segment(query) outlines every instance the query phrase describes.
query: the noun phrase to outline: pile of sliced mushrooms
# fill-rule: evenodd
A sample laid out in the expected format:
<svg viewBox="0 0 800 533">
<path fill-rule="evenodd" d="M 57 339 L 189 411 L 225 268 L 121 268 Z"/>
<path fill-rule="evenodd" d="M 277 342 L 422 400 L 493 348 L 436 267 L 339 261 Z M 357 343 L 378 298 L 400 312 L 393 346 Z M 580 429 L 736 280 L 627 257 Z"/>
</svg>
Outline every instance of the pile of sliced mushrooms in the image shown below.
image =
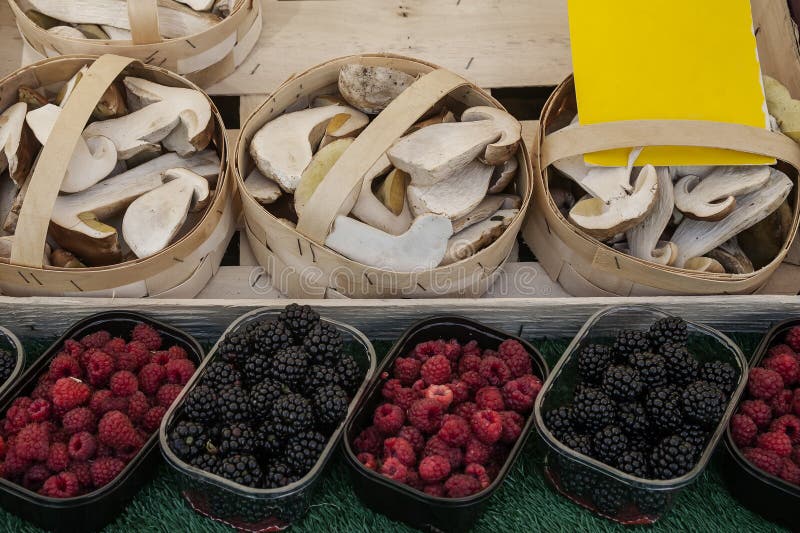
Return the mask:
<svg viewBox="0 0 800 533">
<path fill-rule="evenodd" d="M 503 232 L 520 210 L 521 199 L 515 192 L 514 179 L 518 170 L 517 152 L 521 133 L 521 123 L 502 110 L 481 106 L 462 110 L 457 120 L 457 102 L 449 102 L 435 107 L 387 150 L 364 178 L 358 198 L 349 216 L 338 216 L 324 244 L 355 262 L 392 271 L 405 272 L 451 264 L 466 258 L 493 243 Z M 271 212 L 292 226 L 327 173 L 371 120 L 417 79 L 413 76 L 391 68 L 349 64 L 340 69 L 336 94 L 317 95 L 306 109 L 286 113 L 264 125 L 252 139 L 249 149 L 256 166 L 244 182 L 248 192 Z"/>
<path fill-rule="evenodd" d="M 122 41 L 132 41 L 131 28 L 128 16 L 127 0 L 16 0 L 30 20 L 48 32 L 61 37 L 77 39 L 96 39 Z M 207 30 L 229 15 L 237 0 L 159 0 L 158 5 L 159 30 L 163 38 L 167 39 L 193 35 Z"/>
<path fill-rule="evenodd" d="M 793 186 L 792 180 L 780 170 L 769 166 L 709 166 L 633 167 L 640 152 L 641 148 L 632 150 L 627 167 L 591 167 L 586 165 L 582 154 L 553 163 L 561 176 L 551 174 L 549 190 L 554 203 L 570 222 L 585 233 L 622 252 L 653 263 L 708 273 L 748 274 L 769 264 L 784 246 L 791 228 L 793 213 L 787 198 Z M 768 106 L 773 119 L 773 129 L 800 140 L 800 102 L 791 99 L 787 90 L 776 81 L 765 77 Z M 578 123 L 576 118 L 567 128 Z"/>
<path fill-rule="evenodd" d="M 114 264 L 155 254 L 192 228 L 213 196 L 220 167 L 219 155 L 208 147 L 215 127 L 210 105 L 205 95 L 192 89 L 165 86 L 138 77 L 126 77 L 111 84 L 97 105 L 72 154 L 53 209 L 48 235 L 48 248 L 43 259 L 45 265 L 73 268 Z M 0 176 L 7 171 L 9 179 L 0 178 L 0 213 L 4 215 L 0 247 L 0 262 L 8 262 L 14 241 L 18 215 L 23 204 L 29 177 L 36 165 L 38 156 L 63 108 L 86 71 L 85 67 L 66 83 L 43 89 L 19 87 L 17 102 L 0 114 Z"/>
</svg>

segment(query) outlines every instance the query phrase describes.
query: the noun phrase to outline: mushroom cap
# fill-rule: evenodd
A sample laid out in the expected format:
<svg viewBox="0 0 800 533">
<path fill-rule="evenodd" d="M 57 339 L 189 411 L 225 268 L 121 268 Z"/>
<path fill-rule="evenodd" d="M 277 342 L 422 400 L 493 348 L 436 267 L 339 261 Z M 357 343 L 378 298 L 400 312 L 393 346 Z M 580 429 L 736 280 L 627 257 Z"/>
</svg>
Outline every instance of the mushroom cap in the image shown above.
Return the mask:
<svg viewBox="0 0 800 533">
<path fill-rule="evenodd" d="M 717 221 L 726 217 L 736 207 L 736 197 L 752 192 L 760 188 L 770 179 L 770 168 L 766 166 L 739 167 L 721 167 L 711 172 L 703 179 L 695 175 L 688 175 L 680 179 L 675 186 L 675 206 L 687 216 L 698 220 Z"/>
<path fill-rule="evenodd" d="M 477 207 L 486 195 L 493 171 L 493 167 L 483 164 L 479 160 L 475 160 L 465 167 L 463 171 L 446 180 L 440 181 L 430 186 L 410 185 L 407 190 L 408 199 L 412 212 L 416 215 L 427 213 L 432 213 L 446 216 L 452 220 L 464 216 Z"/>
<path fill-rule="evenodd" d="M 273 203 L 281 196 L 282 192 L 279 186 L 273 181 L 263 176 L 257 168 L 254 168 L 244 181 L 244 185 L 247 191 L 262 205 L 268 205 Z"/>
<path fill-rule="evenodd" d="M 487 146 L 483 156 L 484 161 L 490 165 L 499 165 L 511 159 L 517 151 L 521 137 L 521 125 L 519 121 L 507 112 L 490 106 L 477 106 L 468 109 L 462 113 L 461 122 L 467 122 L 489 120 L 493 121 L 501 137 Z"/>
<path fill-rule="evenodd" d="M 26 123 L 27 104 L 21 102 L 12 105 L 0 115 L 0 173 L 8 167 L 10 177 L 18 186 L 22 186 L 30 172 L 38 145 L 37 141 Z"/>
<path fill-rule="evenodd" d="M 352 106 L 367 114 L 377 114 L 388 106 L 397 96 L 415 82 L 415 77 L 393 68 L 381 66 L 371 66 L 355 63 L 345 64 L 339 71 L 338 88 L 343 98 Z"/>
</svg>

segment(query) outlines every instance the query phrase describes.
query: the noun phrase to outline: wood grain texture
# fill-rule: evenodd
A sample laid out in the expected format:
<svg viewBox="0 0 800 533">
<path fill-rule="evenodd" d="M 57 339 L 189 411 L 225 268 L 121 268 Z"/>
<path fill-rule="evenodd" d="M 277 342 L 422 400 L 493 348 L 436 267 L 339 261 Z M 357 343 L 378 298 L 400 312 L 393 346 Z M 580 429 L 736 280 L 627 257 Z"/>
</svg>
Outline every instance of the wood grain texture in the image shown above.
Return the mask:
<svg viewBox="0 0 800 533">
<path fill-rule="evenodd" d="M 16 26 L 9 6 L 6 0 L 0 1 L 0 79 L 20 67 L 20 59 L 22 54 L 23 42 Z"/>
</svg>

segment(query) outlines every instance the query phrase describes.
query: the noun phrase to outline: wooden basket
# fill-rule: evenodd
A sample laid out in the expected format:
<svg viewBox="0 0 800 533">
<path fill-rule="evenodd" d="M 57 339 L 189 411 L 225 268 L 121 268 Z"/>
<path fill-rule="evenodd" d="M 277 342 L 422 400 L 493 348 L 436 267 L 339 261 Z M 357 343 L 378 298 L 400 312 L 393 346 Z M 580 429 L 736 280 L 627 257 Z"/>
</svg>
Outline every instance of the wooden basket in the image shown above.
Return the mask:
<svg viewBox="0 0 800 533">
<path fill-rule="evenodd" d="M 103 267 L 79 268 L 61 268 L 42 265 L 42 257 L 51 213 L 70 159 L 63 155 L 71 155 L 90 115 L 106 89 L 121 73 L 145 78 L 160 84 L 200 90 L 197 86 L 162 68 L 145 65 L 132 59 L 109 55 L 98 58 L 75 56 L 46 59 L 18 70 L 0 81 L 0 111 L 16 102 L 19 86 L 37 88 L 67 81 L 84 66 L 90 66 L 62 110 L 28 180 L 26 196 L 19 216 L 10 263 L 0 264 L 0 289 L 4 294 L 21 296 L 42 295 L 52 296 L 71 295 L 109 297 L 139 297 L 150 296 L 191 298 L 202 289 L 219 266 L 226 245 L 234 230 L 233 179 L 228 175 L 227 146 L 222 119 L 213 103 L 209 100 L 215 125 L 211 148 L 216 150 L 222 163 L 214 197 L 194 227 L 178 240 L 162 251 L 149 257 Z"/>
<path fill-rule="evenodd" d="M 322 245 L 336 216 L 348 213 L 354 204 L 364 176 L 372 165 L 407 129 L 440 100 L 447 96 L 466 106 L 490 106 L 502 109 L 502 105 L 487 93 L 455 74 L 420 60 L 388 54 L 365 54 L 336 59 L 317 66 L 287 81 L 256 110 L 242 126 L 234 162 L 234 172 L 242 198 L 247 236 L 257 259 L 271 276 L 274 286 L 289 297 L 298 298 L 346 297 L 355 298 L 408 297 L 478 297 L 486 291 L 514 246 L 532 190 L 532 170 L 529 156 L 523 144 L 518 152 L 519 169 L 515 191 L 523 200 L 520 212 L 500 237 L 488 247 L 461 261 L 431 270 L 409 273 L 389 271 L 364 265 L 346 258 Z M 277 218 L 261 206 L 244 187 L 244 179 L 254 166 L 247 150 L 252 138 L 264 124 L 285 112 L 305 108 L 317 95 L 335 92 L 341 66 L 354 62 L 376 66 L 387 66 L 421 77 L 370 124 L 339 160 L 312 197 L 298 222 L 297 229 Z"/>
<path fill-rule="evenodd" d="M 543 109 L 538 134 L 537 174 L 534 181 L 535 205 L 528 215 L 523 230 L 524 237 L 551 278 L 561 283 L 565 290 L 575 296 L 616 296 L 747 294 L 755 292 L 764 285 L 784 259 L 795 236 L 800 222 L 798 175 L 800 168 L 800 146 L 784 135 L 753 127 L 711 122 L 687 121 L 629 121 L 582 126 L 548 133 L 556 123 L 562 126 L 577 113 L 573 78 L 569 76 L 553 93 Z M 570 156 L 609 149 L 630 148 L 636 146 L 688 146 L 721 148 L 775 157 L 780 163 L 780 167 L 795 183 L 789 198 L 794 214 L 791 230 L 780 252 L 770 264 L 751 274 L 708 274 L 655 264 L 622 253 L 590 237 L 571 224 L 559 211 L 549 193 L 550 165 L 554 162 Z M 800 280 L 795 280 L 791 293 L 800 289 Z"/>
<path fill-rule="evenodd" d="M 207 87 L 228 76 L 241 64 L 256 44 L 262 30 L 261 5 L 260 0 L 238 0 L 228 17 L 206 31 L 178 38 L 162 40 L 158 28 L 157 0 L 128 0 L 128 8 L 132 37 L 132 41 L 65 38 L 49 33 L 27 17 L 15 0 L 8 0 L 19 30 L 23 38 L 41 58 L 70 54 L 91 55 L 116 54 L 140 60 L 144 63 L 161 67 L 180 74 L 201 87 Z"/>
</svg>

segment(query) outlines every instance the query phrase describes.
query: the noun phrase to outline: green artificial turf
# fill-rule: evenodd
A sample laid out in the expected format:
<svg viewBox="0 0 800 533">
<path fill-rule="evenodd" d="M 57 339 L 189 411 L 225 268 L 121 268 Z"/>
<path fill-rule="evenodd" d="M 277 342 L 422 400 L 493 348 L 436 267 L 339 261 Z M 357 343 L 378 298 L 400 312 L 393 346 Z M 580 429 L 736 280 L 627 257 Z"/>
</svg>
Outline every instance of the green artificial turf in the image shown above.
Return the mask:
<svg viewBox="0 0 800 533">
<path fill-rule="evenodd" d="M 475 531 L 499 532 L 514 531 L 590 531 L 595 532 L 622 531 L 623 527 L 604 519 L 598 518 L 555 493 L 546 483 L 542 476 L 543 455 L 539 449 L 539 440 L 535 430 L 504 483 L 491 499 L 488 507 L 474 527 Z M 750 533 L 783 530 L 740 506 L 726 491 L 719 474 L 720 462 L 718 456 L 698 481 L 681 493 L 671 511 L 657 524 L 643 529 L 647 531 L 746 531 Z M 339 451 L 322 476 L 313 504 L 305 518 L 291 529 L 298 532 L 412 531 L 408 527 L 390 520 L 363 507 L 352 490 L 348 468 Z M 229 531 L 227 527 L 196 514 L 185 505 L 178 491 L 177 475 L 163 464 L 154 479 L 142 489 L 118 519 L 105 529 L 110 532 L 159 531 L 174 533 L 179 531 L 204 532 Z M 0 509 L 0 531 L 31 532 L 40 530 Z M 546 357 L 551 368 L 567 343 L 532 339 Z M 748 356 L 759 338 L 751 336 L 733 336 Z M 376 343 L 376 349 L 381 356 L 388 350 L 389 343 Z M 29 347 L 29 353 L 38 354 L 36 347 Z"/>
</svg>

